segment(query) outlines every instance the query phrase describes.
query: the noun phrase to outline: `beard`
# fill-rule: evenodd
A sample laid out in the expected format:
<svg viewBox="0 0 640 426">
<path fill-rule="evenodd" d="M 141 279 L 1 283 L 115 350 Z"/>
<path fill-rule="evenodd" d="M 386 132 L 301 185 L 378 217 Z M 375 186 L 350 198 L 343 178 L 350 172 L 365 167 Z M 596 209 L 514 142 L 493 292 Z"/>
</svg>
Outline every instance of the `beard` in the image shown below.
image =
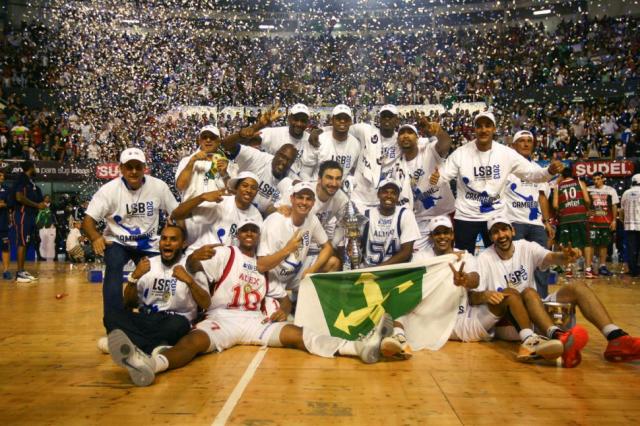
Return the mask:
<svg viewBox="0 0 640 426">
<path fill-rule="evenodd" d="M 168 259 L 166 259 L 160 255 L 161 259 L 161 262 L 166 266 L 172 266 L 176 264 L 180 259 L 182 256 L 182 249 L 175 251 L 172 257 Z"/>
</svg>

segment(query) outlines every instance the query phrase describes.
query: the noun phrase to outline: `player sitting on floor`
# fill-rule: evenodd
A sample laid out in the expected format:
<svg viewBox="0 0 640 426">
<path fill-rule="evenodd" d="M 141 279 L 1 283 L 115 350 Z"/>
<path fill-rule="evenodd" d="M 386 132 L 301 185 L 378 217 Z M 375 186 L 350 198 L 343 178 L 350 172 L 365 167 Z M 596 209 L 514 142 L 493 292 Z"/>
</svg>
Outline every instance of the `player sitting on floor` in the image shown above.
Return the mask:
<svg viewBox="0 0 640 426">
<path fill-rule="evenodd" d="M 208 245 L 197 250 L 188 258 L 187 265 L 198 281 L 214 283 L 211 304 L 204 320 L 196 325 L 195 329 L 172 347 L 149 356 L 138 349 L 121 330 L 114 330 L 109 335 L 109 347 L 113 360 L 119 365 L 127 368 L 133 382 L 139 386 L 146 386 L 153 383 L 156 373 L 185 366 L 199 353 L 219 352 L 237 345 L 265 345 L 273 347 L 293 347 L 324 357 L 332 357 L 336 355 L 358 356 L 366 363 L 376 363 L 380 357 L 380 344 L 383 338 L 390 335 L 393 330 L 393 321 L 390 315 L 385 314 L 371 333 L 362 341 L 349 341 L 335 337 L 320 335 L 285 322 L 291 305 L 283 287 L 270 285 L 265 275 L 257 271 L 256 248 L 260 238 L 260 228 L 253 220 L 248 220 L 238 227 L 239 247 L 215 247 Z M 277 298 L 281 307 L 269 317 L 261 311 L 266 297 Z M 292 239 L 293 243 L 297 244 L 297 239 Z"/>
</svg>

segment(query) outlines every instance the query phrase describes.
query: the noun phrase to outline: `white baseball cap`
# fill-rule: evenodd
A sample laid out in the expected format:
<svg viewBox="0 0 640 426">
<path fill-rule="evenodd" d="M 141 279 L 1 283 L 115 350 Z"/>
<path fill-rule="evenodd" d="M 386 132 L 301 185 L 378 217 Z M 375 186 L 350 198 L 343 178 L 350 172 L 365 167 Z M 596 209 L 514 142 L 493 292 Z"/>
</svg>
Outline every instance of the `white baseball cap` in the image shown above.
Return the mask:
<svg viewBox="0 0 640 426">
<path fill-rule="evenodd" d="M 129 161 L 136 160 L 142 163 L 146 163 L 145 153 L 139 148 L 128 148 L 121 152 L 120 159 L 120 163 L 125 164 Z"/>
<path fill-rule="evenodd" d="M 236 176 L 228 180 L 227 185 L 228 189 L 235 190 L 240 181 L 247 178 L 250 178 L 254 180 L 259 183 L 261 181 L 260 180 L 257 175 L 249 171 L 245 171 L 241 172 Z"/>
<path fill-rule="evenodd" d="M 342 104 L 338 104 L 340 105 L 335 106 L 332 112 L 332 116 L 334 117 L 340 114 L 344 114 L 348 115 L 353 120 L 353 116 L 351 108 L 346 105 Z"/>
<path fill-rule="evenodd" d="M 449 229 L 453 229 L 453 225 L 450 218 L 447 216 L 442 215 L 444 216 L 438 216 L 431 220 L 428 225 L 428 230 L 429 232 L 433 232 L 436 228 L 443 226 L 449 228 Z"/>
<path fill-rule="evenodd" d="M 640 174 L 634 174 L 631 180 L 633 184 L 635 184 L 640 185 Z"/>
<path fill-rule="evenodd" d="M 488 111 L 483 111 L 476 115 L 474 119 L 474 125 L 480 118 L 484 118 L 483 117 L 488 119 L 492 122 L 495 127 L 496 123 L 495 117 L 493 113 Z"/>
<path fill-rule="evenodd" d="M 398 133 L 404 129 L 406 128 L 411 130 L 417 135 L 418 135 L 418 131 L 416 127 L 414 125 L 410 124 L 405 124 L 399 127 Z"/>
<path fill-rule="evenodd" d="M 495 224 L 505 224 L 511 226 L 511 222 L 505 217 L 501 215 L 496 215 L 487 221 L 487 227 L 489 231 L 490 231 Z"/>
<path fill-rule="evenodd" d="M 200 136 L 205 132 L 210 132 L 219 137 L 221 136 L 220 130 L 216 126 L 212 125 L 207 125 L 203 127 L 200 130 L 198 135 Z"/>
<path fill-rule="evenodd" d="M 255 225 L 260 231 L 261 225 L 261 223 L 258 223 L 254 218 L 248 217 L 246 217 L 241 219 L 239 223 L 237 225 L 237 230 L 239 230 L 248 225 Z"/>
<path fill-rule="evenodd" d="M 378 188 L 378 190 L 380 190 L 386 186 L 391 185 L 395 186 L 400 192 L 401 188 L 398 182 L 392 178 L 385 178 L 379 183 Z"/>
<path fill-rule="evenodd" d="M 315 198 L 316 192 L 316 190 L 315 185 L 310 182 L 302 181 L 304 182 L 299 182 L 292 186 L 292 194 L 294 195 L 304 190 L 308 190 L 312 192 Z"/>
<path fill-rule="evenodd" d="M 519 138 L 524 137 L 529 137 L 534 138 L 533 134 L 530 131 L 526 130 L 521 130 L 517 132 L 516 132 L 514 136 L 513 137 L 513 142 L 517 141 Z"/>
<path fill-rule="evenodd" d="M 383 106 L 382 106 L 379 111 L 379 115 L 380 114 L 385 111 L 391 112 L 393 115 L 397 115 L 400 113 L 399 112 L 396 106 L 392 104 L 388 104 Z"/>
<path fill-rule="evenodd" d="M 289 111 L 289 115 L 304 114 L 308 116 L 309 118 L 310 114 L 309 108 L 306 105 L 299 103 L 292 106 Z"/>
</svg>

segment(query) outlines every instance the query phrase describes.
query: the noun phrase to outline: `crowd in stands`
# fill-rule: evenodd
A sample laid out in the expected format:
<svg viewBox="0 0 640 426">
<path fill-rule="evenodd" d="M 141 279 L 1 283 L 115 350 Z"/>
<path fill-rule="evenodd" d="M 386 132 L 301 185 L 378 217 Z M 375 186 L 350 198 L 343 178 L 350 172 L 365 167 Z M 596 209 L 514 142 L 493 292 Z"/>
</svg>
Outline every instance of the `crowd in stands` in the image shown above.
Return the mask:
<svg viewBox="0 0 640 426">
<path fill-rule="evenodd" d="M 8 30 L 0 39 L 0 51 L 6 59 L 2 64 L 2 91 L 0 97 L 7 105 L 0 113 L 0 158 L 50 159 L 65 162 L 84 160 L 115 161 L 120 150 L 129 145 L 141 145 L 153 161 L 170 162 L 192 150 L 196 132 L 203 124 L 215 124 L 230 132 L 251 121 L 256 115 L 211 115 L 157 119 L 176 105 L 258 106 L 278 97 L 285 106 L 301 101 L 311 106 L 330 106 L 344 102 L 362 111 L 379 104 L 449 104 L 452 99 L 485 101 L 494 107 L 499 121 L 498 131 L 506 142 L 515 131 L 525 128 L 537 135 L 539 158 L 614 158 L 639 156 L 637 98 L 604 102 L 533 104 L 504 101 L 506 94 L 528 86 L 547 87 L 582 85 L 587 93 L 594 84 L 639 79 L 640 41 L 637 19 L 629 17 L 561 22 L 551 33 L 541 24 L 523 23 L 511 26 L 498 25 L 484 32 L 470 27 L 425 32 L 333 36 L 329 34 L 250 38 L 210 32 L 194 26 L 193 21 L 178 21 L 146 32 L 117 29 L 114 16 L 93 8 L 62 8 L 52 17 L 50 26 L 30 25 Z M 472 114 L 463 110 L 436 116 L 454 138 L 454 148 L 471 138 Z M 13 92 L 27 86 L 56 92 L 59 104 L 29 110 Z M 418 111 L 403 117 L 405 122 L 417 122 Z M 93 23 L 77 26 L 61 25 L 68 20 Z M 374 121 L 375 114 L 362 113 L 359 120 Z M 324 125 L 326 117 L 315 116 L 313 124 Z"/>
</svg>

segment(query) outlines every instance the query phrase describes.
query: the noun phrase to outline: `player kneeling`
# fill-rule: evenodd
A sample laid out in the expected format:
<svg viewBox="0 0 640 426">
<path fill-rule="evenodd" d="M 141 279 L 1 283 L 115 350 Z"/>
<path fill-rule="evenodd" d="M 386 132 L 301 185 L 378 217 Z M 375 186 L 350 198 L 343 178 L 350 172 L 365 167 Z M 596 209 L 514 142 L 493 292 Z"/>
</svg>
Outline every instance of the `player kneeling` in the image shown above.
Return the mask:
<svg viewBox="0 0 640 426">
<path fill-rule="evenodd" d="M 196 280 L 214 283 L 210 306 L 203 321 L 173 347 L 156 348 L 150 357 L 136 347 L 121 330 L 114 330 L 109 335 L 109 345 L 114 362 L 128 370 L 132 380 L 137 386 L 147 386 L 153 383 L 156 373 L 185 366 L 199 353 L 219 352 L 237 345 L 265 345 L 273 347 L 291 347 L 307 351 L 318 356 L 331 357 L 335 355 L 358 356 L 366 363 L 376 363 L 380 358 L 380 345 L 383 338 L 389 336 L 393 330 L 393 319 L 386 313 L 369 335 L 360 341 L 349 341 L 331 336 L 319 335 L 311 331 L 283 322 L 288 316 L 291 304 L 283 287 L 270 286 L 264 274 L 259 273 L 256 264 L 256 248 L 259 241 L 260 229 L 256 223 L 249 219 L 239 226 L 237 233 L 239 247 L 223 247 L 205 246 L 197 250 L 188 258 L 187 265 L 189 272 L 196 274 Z M 278 308 L 272 315 L 266 316 L 263 312 L 265 301 L 271 299 L 278 301 Z"/>
</svg>

